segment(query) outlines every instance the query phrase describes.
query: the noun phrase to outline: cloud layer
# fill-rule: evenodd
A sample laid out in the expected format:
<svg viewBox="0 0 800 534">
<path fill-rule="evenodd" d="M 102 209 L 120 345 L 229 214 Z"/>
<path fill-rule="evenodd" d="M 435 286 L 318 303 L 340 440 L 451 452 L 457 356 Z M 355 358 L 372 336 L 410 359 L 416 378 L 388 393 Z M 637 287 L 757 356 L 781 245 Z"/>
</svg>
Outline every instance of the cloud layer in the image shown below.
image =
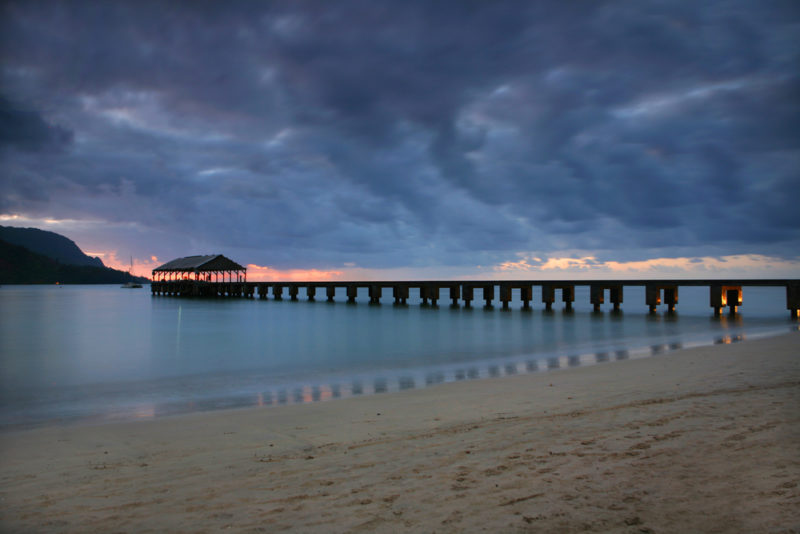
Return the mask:
<svg viewBox="0 0 800 534">
<path fill-rule="evenodd" d="M 639 261 L 655 258 L 757 254 L 796 260 L 800 246 L 800 98 L 800 11 L 795 2 L 379 2 L 24 2 L 4 3 L 0 17 L 2 77 L 0 101 L 0 214 L 67 221 L 68 235 L 94 249 L 129 249 L 142 258 L 223 252 L 241 261 L 278 269 L 398 268 L 417 269 L 500 265 L 526 257 L 562 257 L 567 250 L 587 251 L 599 261 Z"/>
</svg>

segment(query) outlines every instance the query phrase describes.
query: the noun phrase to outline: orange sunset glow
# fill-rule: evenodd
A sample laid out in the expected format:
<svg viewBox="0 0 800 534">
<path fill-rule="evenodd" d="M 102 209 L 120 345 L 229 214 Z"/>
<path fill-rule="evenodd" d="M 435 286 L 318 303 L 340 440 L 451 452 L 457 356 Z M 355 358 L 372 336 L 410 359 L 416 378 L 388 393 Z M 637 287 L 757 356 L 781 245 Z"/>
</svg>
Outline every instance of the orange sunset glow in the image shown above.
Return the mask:
<svg viewBox="0 0 800 534">
<path fill-rule="evenodd" d="M 343 271 L 308 269 L 293 269 L 285 270 L 275 269 L 268 266 L 261 266 L 254 264 L 247 264 L 247 274 L 248 280 L 253 281 L 322 281 L 333 280 L 343 275 Z"/>
<path fill-rule="evenodd" d="M 701 276 L 708 273 L 722 273 L 738 275 L 752 275 L 769 273 L 775 276 L 787 276 L 800 269 L 800 261 L 755 254 L 732 255 L 717 257 L 696 257 L 654 258 L 638 261 L 603 261 L 592 255 L 577 255 L 573 257 L 553 257 L 545 259 L 520 253 L 517 261 L 507 261 L 493 267 L 495 272 L 506 278 L 531 277 L 534 272 L 536 277 L 545 278 L 552 276 L 558 278 L 566 276 L 577 277 L 617 276 L 621 275 L 637 277 L 664 276 Z"/>
<path fill-rule="evenodd" d="M 141 258 L 133 257 L 133 267 L 131 270 L 131 257 L 121 257 L 117 251 L 100 252 L 90 251 L 86 255 L 100 258 L 105 266 L 122 271 L 126 272 L 130 271 L 132 275 L 150 278 L 152 270 L 165 262 L 160 261 L 157 256 L 152 255 L 148 258 Z"/>
</svg>

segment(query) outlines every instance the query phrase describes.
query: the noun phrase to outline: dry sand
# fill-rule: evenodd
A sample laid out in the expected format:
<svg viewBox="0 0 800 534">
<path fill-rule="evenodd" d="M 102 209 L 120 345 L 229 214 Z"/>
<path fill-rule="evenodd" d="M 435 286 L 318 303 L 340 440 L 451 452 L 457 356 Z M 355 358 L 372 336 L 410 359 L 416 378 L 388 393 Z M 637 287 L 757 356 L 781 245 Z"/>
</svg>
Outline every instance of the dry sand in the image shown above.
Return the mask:
<svg viewBox="0 0 800 534">
<path fill-rule="evenodd" d="M 305 405 L 208 413 L 121 424 L 48 428 L 0 435 L 0 527 L 7 532 L 374 532 L 576 532 L 800 532 L 800 332 L 772 338 L 686 350 L 650 358 L 536 374 L 443 385 L 427 389 Z"/>
</svg>

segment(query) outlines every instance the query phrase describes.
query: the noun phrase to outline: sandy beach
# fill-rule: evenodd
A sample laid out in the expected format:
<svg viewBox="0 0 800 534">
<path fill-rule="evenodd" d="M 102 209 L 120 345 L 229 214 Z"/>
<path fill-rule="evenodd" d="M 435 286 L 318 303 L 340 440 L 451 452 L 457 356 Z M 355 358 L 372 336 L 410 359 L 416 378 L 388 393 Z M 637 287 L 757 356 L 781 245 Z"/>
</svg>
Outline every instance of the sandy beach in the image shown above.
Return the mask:
<svg viewBox="0 0 800 534">
<path fill-rule="evenodd" d="M 431 388 L 305 405 L 214 412 L 97 426 L 52 427 L 0 434 L 0 524 L 3 532 L 524 532 L 800 532 L 800 332 L 770 338 L 684 350 L 650 358 L 533 374 L 441 385 Z"/>
</svg>

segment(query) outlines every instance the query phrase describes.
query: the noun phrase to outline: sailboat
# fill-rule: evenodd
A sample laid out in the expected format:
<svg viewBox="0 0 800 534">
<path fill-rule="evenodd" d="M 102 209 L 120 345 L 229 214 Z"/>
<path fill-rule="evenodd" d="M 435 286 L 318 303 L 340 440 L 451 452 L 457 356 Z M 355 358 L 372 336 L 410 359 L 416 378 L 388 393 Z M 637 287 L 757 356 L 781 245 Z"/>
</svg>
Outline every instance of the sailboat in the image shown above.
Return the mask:
<svg viewBox="0 0 800 534">
<path fill-rule="evenodd" d="M 121 288 L 126 288 L 130 289 L 137 288 L 142 288 L 142 285 L 140 283 L 133 281 L 129 281 L 122 285 Z M 131 264 L 130 268 L 128 272 L 132 277 L 132 270 L 133 266 L 132 257 L 131 255 Z"/>
</svg>

